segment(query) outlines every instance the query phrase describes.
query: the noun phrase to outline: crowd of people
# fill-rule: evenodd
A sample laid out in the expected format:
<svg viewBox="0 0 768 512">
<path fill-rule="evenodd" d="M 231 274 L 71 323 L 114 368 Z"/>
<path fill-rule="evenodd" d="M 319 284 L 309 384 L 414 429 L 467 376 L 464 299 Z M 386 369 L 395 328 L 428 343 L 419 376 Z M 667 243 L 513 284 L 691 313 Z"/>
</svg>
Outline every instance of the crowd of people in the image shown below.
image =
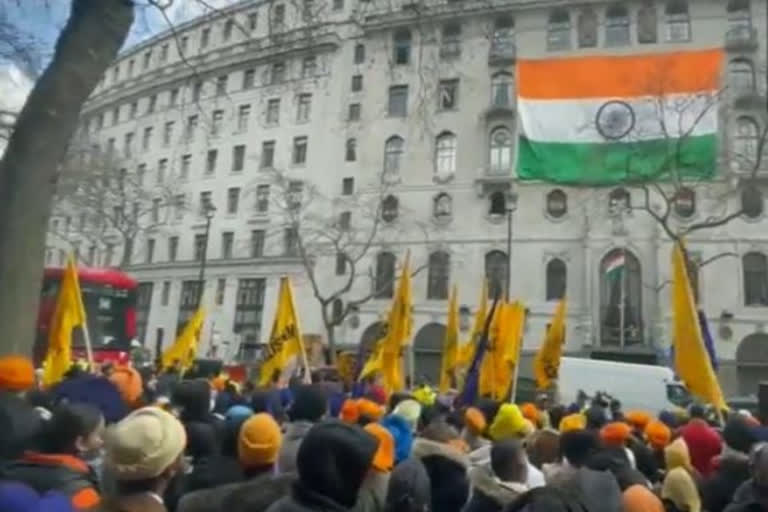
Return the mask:
<svg viewBox="0 0 768 512">
<path fill-rule="evenodd" d="M 98 375 L 74 368 L 65 380 L 51 389 L 41 389 L 32 363 L 21 356 L 0 357 L 0 512 L 77 511 L 132 512 L 308 512 L 312 511 L 409 512 L 737 512 L 768 511 L 768 429 L 747 412 L 733 412 L 720 422 L 701 406 L 653 415 L 643 410 L 623 411 L 620 402 L 602 394 L 573 404 L 559 404 L 543 395 L 535 403 L 515 404 L 482 398 L 471 404 L 461 404 L 455 393 L 439 394 L 427 386 L 389 395 L 373 381 L 354 393 L 327 382 L 261 389 L 232 382 L 225 377 L 183 378 L 172 372 L 158 376 L 129 367 L 105 367 Z"/>
</svg>

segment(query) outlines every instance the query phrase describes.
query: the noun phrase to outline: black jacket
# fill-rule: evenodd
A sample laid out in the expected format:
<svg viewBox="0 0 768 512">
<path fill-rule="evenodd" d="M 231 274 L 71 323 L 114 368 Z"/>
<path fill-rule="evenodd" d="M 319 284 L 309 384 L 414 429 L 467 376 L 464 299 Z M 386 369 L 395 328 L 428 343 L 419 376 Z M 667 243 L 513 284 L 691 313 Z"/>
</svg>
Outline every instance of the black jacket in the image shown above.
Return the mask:
<svg viewBox="0 0 768 512">
<path fill-rule="evenodd" d="M 511 482 L 503 482 L 494 477 L 490 469 L 486 467 L 475 467 L 470 472 L 470 478 L 472 487 L 470 500 L 464 508 L 462 512 L 499 512 L 528 490 L 527 486 L 523 483 Z"/>
<path fill-rule="evenodd" d="M 468 474 L 469 460 L 467 456 L 450 445 L 421 438 L 417 438 L 413 444 L 412 453 L 413 457 L 421 460 L 429 476 L 431 496 L 432 510 L 436 512 L 460 512 L 469 498 L 469 483 Z"/>
<path fill-rule="evenodd" d="M 753 484 L 752 479 L 749 479 L 740 486 L 739 487 L 734 494 L 731 503 L 723 510 L 726 512 L 765 512 L 758 500 Z"/>
<path fill-rule="evenodd" d="M 723 512 L 732 500 L 737 489 L 750 478 L 749 469 L 749 460 L 747 454 L 731 453 L 720 458 L 714 473 L 707 478 L 700 486 L 703 509 L 709 512 Z"/>
<path fill-rule="evenodd" d="M 271 506 L 268 512 L 335 511 L 351 510 L 355 507 L 360 488 L 365 477 L 370 468 L 378 446 L 377 440 L 372 436 L 358 427 L 345 424 L 334 420 L 316 424 L 308 431 L 301 444 L 296 457 L 299 480 L 293 487 L 290 495 Z"/>
</svg>

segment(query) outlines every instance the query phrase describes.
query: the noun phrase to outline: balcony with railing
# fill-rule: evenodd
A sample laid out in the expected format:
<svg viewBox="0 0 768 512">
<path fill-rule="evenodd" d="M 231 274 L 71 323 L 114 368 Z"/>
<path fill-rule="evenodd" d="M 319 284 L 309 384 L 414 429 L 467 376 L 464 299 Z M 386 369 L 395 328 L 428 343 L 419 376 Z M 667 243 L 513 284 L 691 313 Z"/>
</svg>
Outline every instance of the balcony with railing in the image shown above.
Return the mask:
<svg viewBox="0 0 768 512">
<path fill-rule="evenodd" d="M 726 33 L 725 40 L 726 50 L 731 51 L 743 52 L 746 51 L 755 51 L 758 46 L 758 39 L 756 29 L 750 25 L 745 24 L 732 26 Z"/>
<path fill-rule="evenodd" d="M 513 64 L 516 59 L 516 47 L 513 29 L 500 29 L 495 31 L 490 47 L 489 54 L 489 65 L 493 66 L 497 66 Z"/>
</svg>

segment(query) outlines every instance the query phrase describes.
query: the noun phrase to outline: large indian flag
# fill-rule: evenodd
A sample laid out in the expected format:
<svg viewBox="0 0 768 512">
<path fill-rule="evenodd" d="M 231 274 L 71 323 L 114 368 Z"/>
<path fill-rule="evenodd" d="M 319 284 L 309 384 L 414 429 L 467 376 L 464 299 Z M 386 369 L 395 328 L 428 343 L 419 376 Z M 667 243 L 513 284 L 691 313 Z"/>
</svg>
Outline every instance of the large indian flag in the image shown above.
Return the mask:
<svg viewBox="0 0 768 512">
<path fill-rule="evenodd" d="M 718 106 L 723 49 L 707 49 L 696 51 L 620 56 L 591 56 L 556 59 L 518 61 L 518 103 L 520 126 L 518 173 L 520 179 L 549 181 L 578 184 L 607 184 L 636 180 L 669 178 L 672 170 L 683 177 L 709 178 L 715 174 L 717 154 Z"/>
</svg>

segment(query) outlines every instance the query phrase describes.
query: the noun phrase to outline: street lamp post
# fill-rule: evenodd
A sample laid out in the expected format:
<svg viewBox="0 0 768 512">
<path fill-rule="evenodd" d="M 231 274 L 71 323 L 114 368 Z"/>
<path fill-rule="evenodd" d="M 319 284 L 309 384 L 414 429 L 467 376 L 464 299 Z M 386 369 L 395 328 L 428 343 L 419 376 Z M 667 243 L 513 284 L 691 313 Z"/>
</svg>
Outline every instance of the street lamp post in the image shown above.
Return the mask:
<svg viewBox="0 0 768 512">
<path fill-rule="evenodd" d="M 198 294 L 198 307 L 200 304 L 202 299 L 204 288 L 204 282 L 207 259 L 207 253 L 211 222 L 216 210 L 215 206 L 212 203 L 208 203 L 203 206 L 203 213 L 206 219 L 206 222 L 204 238 L 204 243 L 201 256 L 198 281 L 199 285 Z"/>
<path fill-rule="evenodd" d="M 513 215 L 517 208 L 518 198 L 518 194 L 514 189 L 510 189 L 508 194 L 506 207 L 507 219 L 507 269 L 506 276 L 507 280 L 506 285 L 506 292 L 505 297 L 508 302 L 510 298 L 511 286 L 511 273 L 513 225 Z"/>
</svg>

